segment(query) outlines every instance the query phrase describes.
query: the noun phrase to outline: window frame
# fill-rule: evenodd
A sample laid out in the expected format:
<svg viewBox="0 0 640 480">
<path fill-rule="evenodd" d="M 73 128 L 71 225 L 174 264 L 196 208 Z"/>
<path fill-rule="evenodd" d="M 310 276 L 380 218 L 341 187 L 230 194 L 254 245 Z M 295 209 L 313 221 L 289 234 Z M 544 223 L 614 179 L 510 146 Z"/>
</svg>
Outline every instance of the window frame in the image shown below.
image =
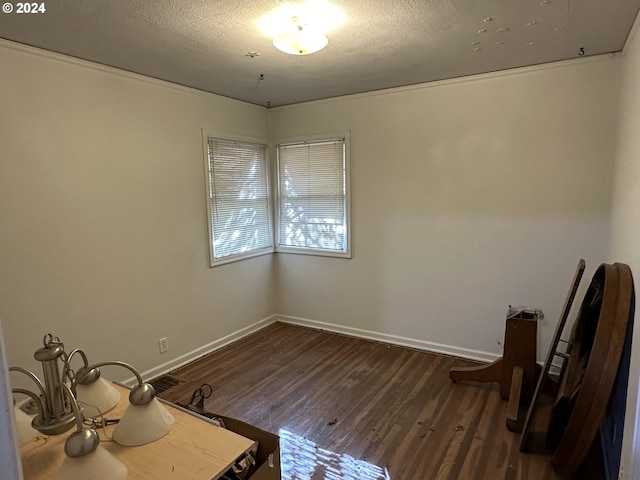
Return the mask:
<svg viewBox="0 0 640 480">
<path fill-rule="evenodd" d="M 273 144 L 276 160 L 276 165 L 274 178 L 275 186 L 274 206 L 273 210 L 274 216 L 274 240 L 275 252 L 281 253 L 330 257 L 352 259 L 352 240 L 353 236 L 351 222 L 351 186 L 350 182 L 351 174 L 351 153 L 350 130 L 344 130 L 335 132 L 300 136 L 279 138 Z M 344 178 L 345 186 L 344 209 L 346 236 L 345 246 L 343 251 L 332 250 L 309 247 L 301 247 L 280 245 L 281 231 L 281 183 L 280 179 L 281 171 L 279 148 L 282 145 L 301 143 L 310 143 L 335 140 L 340 138 L 344 139 Z"/>
<path fill-rule="evenodd" d="M 265 138 L 253 137 L 209 131 L 202 129 L 203 162 L 204 171 L 205 197 L 207 223 L 207 234 L 210 268 L 264 255 L 273 254 L 275 249 L 273 197 L 271 167 L 271 150 L 269 141 Z M 215 238 L 214 225 L 212 217 L 212 191 L 210 179 L 209 150 L 209 143 L 210 139 L 228 142 L 236 142 L 242 144 L 253 144 L 265 147 L 266 188 L 267 198 L 269 238 L 270 246 L 256 249 L 249 252 L 233 254 L 216 259 L 214 243 Z"/>
</svg>

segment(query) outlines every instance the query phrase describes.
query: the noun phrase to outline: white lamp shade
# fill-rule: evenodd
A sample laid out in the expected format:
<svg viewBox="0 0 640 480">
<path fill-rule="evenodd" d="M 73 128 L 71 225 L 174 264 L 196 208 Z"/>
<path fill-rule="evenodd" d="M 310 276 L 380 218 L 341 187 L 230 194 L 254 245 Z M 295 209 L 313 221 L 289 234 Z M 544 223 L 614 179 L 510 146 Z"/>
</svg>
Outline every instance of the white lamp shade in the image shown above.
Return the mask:
<svg viewBox="0 0 640 480">
<path fill-rule="evenodd" d="M 80 457 L 66 457 L 56 477 L 56 480 L 123 480 L 127 477 L 128 469 L 125 465 L 102 447 L 98 446 L 94 452 Z"/>
<path fill-rule="evenodd" d="M 116 406 L 120 398 L 120 393 L 115 389 L 111 383 L 100 377 L 95 381 L 87 385 L 78 384 L 76 388 L 76 399 L 84 408 L 84 413 L 85 418 L 93 418 L 105 413 Z"/>
<path fill-rule="evenodd" d="M 327 37 L 321 32 L 307 27 L 286 32 L 273 38 L 273 42 L 274 46 L 285 53 L 296 55 L 305 55 L 317 52 L 325 47 L 328 43 Z"/>
<path fill-rule="evenodd" d="M 172 428 L 175 422 L 174 418 L 155 397 L 151 402 L 145 405 L 136 405 L 130 404 L 120 420 L 113 433 L 112 439 L 120 445 L 129 446 L 135 446 L 150 443 L 166 435 Z"/>
<path fill-rule="evenodd" d="M 19 445 L 22 445 L 33 439 L 38 433 L 32 426 L 32 417 L 31 417 L 21 410 L 18 406 L 14 406 L 14 412 L 16 423 L 17 437 Z"/>
</svg>

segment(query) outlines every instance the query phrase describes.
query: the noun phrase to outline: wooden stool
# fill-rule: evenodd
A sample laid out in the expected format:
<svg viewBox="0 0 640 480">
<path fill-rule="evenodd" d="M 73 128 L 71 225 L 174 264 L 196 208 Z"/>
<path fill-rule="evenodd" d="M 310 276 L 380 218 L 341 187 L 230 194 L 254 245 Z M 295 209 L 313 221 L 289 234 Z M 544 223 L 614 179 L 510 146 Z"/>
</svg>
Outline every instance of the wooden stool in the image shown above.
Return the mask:
<svg viewBox="0 0 640 480">
<path fill-rule="evenodd" d="M 521 403 L 528 403 L 532 397 L 540 370 L 536 360 L 537 340 L 537 321 L 543 316 L 539 310 L 527 310 L 510 307 L 506 321 L 504 343 L 504 353 L 502 357 L 487 365 L 476 367 L 458 367 L 450 369 L 449 376 L 452 381 L 494 382 L 499 384 L 501 397 L 509 400 L 506 423 L 509 430 L 518 432 L 519 420 L 519 407 Z"/>
</svg>

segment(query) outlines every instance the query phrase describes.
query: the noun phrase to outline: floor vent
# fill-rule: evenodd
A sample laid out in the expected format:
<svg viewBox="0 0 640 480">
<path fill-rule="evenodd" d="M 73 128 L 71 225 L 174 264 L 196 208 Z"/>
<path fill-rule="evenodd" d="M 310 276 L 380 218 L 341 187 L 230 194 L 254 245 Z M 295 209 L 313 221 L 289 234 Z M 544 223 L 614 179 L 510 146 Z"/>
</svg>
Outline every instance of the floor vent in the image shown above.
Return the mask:
<svg viewBox="0 0 640 480">
<path fill-rule="evenodd" d="M 159 394 L 170 389 L 179 384 L 179 380 L 173 377 L 168 375 L 163 376 L 158 378 L 150 382 L 149 382 L 154 388 L 157 394 Z"/>
</svg>

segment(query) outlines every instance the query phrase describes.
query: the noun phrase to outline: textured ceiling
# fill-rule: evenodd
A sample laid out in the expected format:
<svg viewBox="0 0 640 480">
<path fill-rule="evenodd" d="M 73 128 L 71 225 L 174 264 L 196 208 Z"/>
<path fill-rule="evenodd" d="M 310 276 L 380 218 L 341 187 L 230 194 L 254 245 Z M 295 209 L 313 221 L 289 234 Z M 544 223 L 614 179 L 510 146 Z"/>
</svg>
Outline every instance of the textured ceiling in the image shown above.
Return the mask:
<svg viewBox="0 0 640 480">
<path fill-rule="evenodd" d="M 640 7 L 640 0 L 334 0 L 332 4 L 342 9 L 347 19 L 340 28 L 328 33 L 329 43 L 325 50 L 306 56 L 291 56 L 278 51 L 257 26 L 259 19 L 285 3 L 275 0 L 52 0 L 45 2 L 46 12 L 35 14 L 0 13 L 0 37 L 7 39 L 257 104 L 275 106 L 494 71 L 579 57 L 582 47 L 585 56 L 621 51 Z"/>
</svg>

